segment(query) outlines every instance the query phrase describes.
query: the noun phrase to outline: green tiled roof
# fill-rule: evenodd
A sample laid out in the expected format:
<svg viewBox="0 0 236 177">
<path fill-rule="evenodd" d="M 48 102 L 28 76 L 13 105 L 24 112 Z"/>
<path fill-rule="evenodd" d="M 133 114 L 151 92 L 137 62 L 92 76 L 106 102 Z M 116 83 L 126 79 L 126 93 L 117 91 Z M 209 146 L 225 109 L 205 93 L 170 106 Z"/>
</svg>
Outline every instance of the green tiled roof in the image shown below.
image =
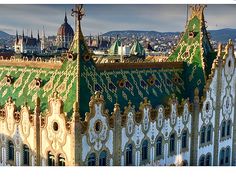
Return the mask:
<svg viewBox="0 0 236 177">
<path fill-rule="evenodd" d="M 204 15 L 203 14 L 192 16 L 188 23 L 185 31 L 178 45 L 173 53 L 169 56 L 168 61 L 182 61 L 186 62 L 185 67 L 185 86 L 188 97 L 192 100 L 194 95 L 193 89 L 197 88 L 199 89 L 199 93 L 201 96 L 207 78 L 210 73 L 212 64 L 216 56 L 216 52 L 213 51 L 208 38 L 207 31 L 205 27 Z"/>
<path fill-rule="evenodd" d="M 12 97 L 14 102 L 18 108 L 26 102 L 30 107 L 32 111 L 35 106 L 34 102 L 37 96 L 41 101 L 41 110 L 44 111 L 48 108 L 48 98 L 52 95 L 54 91 L 58 91 L 64 102 L 64 112 L 71 113 L 74 101 L 75 101 L 76 85 L 75 72 L 76 67 L 75 62 L 67 62 L 65 61 L 60 69 L 52 69 L 40 68 L 28 67 L 10 66 L 12 67 L 4 66 L 0 66 L 0 81 L 1 79 L 0 86 L 1 84 L 0 91 L 0 102 L 1 106 L 5 105 L 6 101 L 7 101 L 8 97 Z M 41 87 L 37 88 L 35 84 L 35 78 L 40 78 L 42 81 Z M 7 84 L 6 79 L 6 75 L 13 77 L 13 81 L 12 84 Z"/>
<path fill-rule="evenodd" d="M 106 64 L 101 67 L 101 64 L 95 64 L 93 60 L 86 61 L 85 56 L 86 56 L 85 51 L 81 51 L 82 54 L 79 61 L 80 73 L 80 91 L 79 95 L 80 101 L 79 108 L 81 117 L 84 117 L 85 113 L 89 111 L 89 107 L 88 104 L 95 91 L 101 91 L 106 102 L 106 108 L 108 108 L 110 112 L 113 111 L 114 104 L 117 103 L 123 108 L 127 105 L 129 100 L 135 105 L 136 109 L 138 109 L 140 102 L 146 97 L 150 100 L 153 107 L 155 107 L 160 104 L 166 104 L 171 95 L 175 94 L 179 100 L 189 97 L 192 101 L 194 93 L 194 89 L 198 87 L 201 96 L 207 75 L 211 67 L 212 62 L 215 56 L 210 45 L 204 23 L 204 16 L 193 16 L 189 21 L 186 30 L 175 51 L 170 56 L 168 59 L 169 62 L 173 62 L 172 66 L 160 68 L 150 67 L 146 67 L 140 63 L 144 67 L 124 67 L 118 64 Z M 110 54 L 117 54 L 120 41 L 117 39 L 110 49 Z M 142 51 L 139 43 L 135 43 L 133 50 L 140 52 Z M 84 40 L 80 40 L 81 49 L 86 49 Z M 182 62 L 182 67 L 176 67 L 175 61 Z M 163 63 L 153 63 L 153 65 L 160 65 Z M 153 80 L 152 84 L 149 80 Z"/>
<path fill-rule="evenodd" d="M 109 54 L 112 55 L 118 55 L 118 49 L 121 45 L 121 42 L 119 38 L 117 38 L 110 48 L 109 50 Z"/>
<path fill-rule="evenodd" d="M 130 54 L 133 55 L 140 57 L 144 57 L 145 55 L 145 51 L 143 47 L 139 42 L 140 41 L 136 40 L 135 41 L 132 47 L 131 46 Z"/>
</svg>

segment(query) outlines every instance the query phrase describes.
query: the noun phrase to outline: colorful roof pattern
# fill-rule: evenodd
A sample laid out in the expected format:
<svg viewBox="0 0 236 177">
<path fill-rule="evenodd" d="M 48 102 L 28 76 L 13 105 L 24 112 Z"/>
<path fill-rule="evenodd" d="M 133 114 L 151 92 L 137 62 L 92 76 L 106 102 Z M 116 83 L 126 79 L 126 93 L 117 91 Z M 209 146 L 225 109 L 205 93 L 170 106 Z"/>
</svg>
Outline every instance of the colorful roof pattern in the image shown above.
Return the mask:
<svg viewBox="0 0 236 177">
<path fill-rule="evenodd" d="M 75 95 L 76 91 L 75 87 L 76 79 L 75 75 L 76 69 L 76 61 L 70 62 L 64 62 L 60 68 L 61 69 L 42 68 L 44 67 L 38 68 L 34 67 L 34 65 L 28 66 L 13 66 L 12 62 L 9 62 L 9 66 L 2 66 L 2 62 L 1 60 L 0 69 L 0 105 L 3 106 L 6 102 L 9 97 L 12 97 L 13 101 L 15 101 L 16 106 L 19 107 L 27 103 L 31 110 L 33 110 L 35 106 L 34 100 L 39 97 L 41 101 L 41 111 L 45 111 L 48 107 L 48 99 L 53 93 L 53 92 L 57 91 L 64 102 L 64 111 L 68 113 L 72 113 L 73 104 L 75 101 Z M 29 61 L 21 61 L 26 63 Z M 48 64 L 45 62 L 46 66 Z"/>
<path fill-rule="evenodd" d="M 211 67 L 214 59 L 216 58 L 216 54 L 213 50 L 210 43 L 205 25 L 204 14 L 204 10 L 205 6 L 200 5 L 196 5 L 191 7 L 192 14 L 189 20 L 184 33 L 178 45 L 173 53 L 169 57 L 167 61 L 182 61 L 186 62 L 186 68 L 185 66 L 186 76 L 187 76 L 185 80 L 187 94 L 190 99 L 193 99 L 193 91 L 195 88 L 199 88 L 199 93 L 201 96 L 207 78 L 211 71 Z"/>
<path fill-rule="evenodd" d="M 170 97 L 174 94 L 180 100 L 188 97 L 192 100 L 195 88 L 198 87 L 200 95 L 201 94 L 216 54 L 212 50 L 205 27 L 203 13 L 204 7 L 195 5 L 192 9 L 192 15 L 189 21 L 185 32 L 176 49 L 168 59 L 168 62 L 160 62 L 112 63 L 96 64 L 93 60 L 85 43 L 80 25 L 79 28 L 79 36 L 75 34 L 70 50 L 73 60 L 70 61 L 62 57 L 64 62 L 56 61 L 51 61 L 47 62 L 37 61 L 33 64 L 28 61 L 10 61 L 0 61 L 0 105 L 2 106 L 6 103 L 7 99 L 11 96 L 15 102 L 17 107 L 22 106 L 26 101 L 32 111 L 34 108 L 34 101 L 38 96 L 41 101 L 41 109 L 44 113 L 48 107 L 48 99 L 56 90 L 59 94 L 64 102 L 64 111 L 68 116 L 72 115 L 73 107 L 74 102 L 79 99 L 79 110 L 80 114 L 84 119 L 85 113 L 89 111 L 89 104 L 90 98 L 96 91 L 100 91 L 103 95 L 106 102 L 106 107 L 112 113 L 115 103 L 118 103 L 123 110 L 130 100 L 137 110 L 140 103 L 147 97 L 153 107 L 163 104 L 167 104 Z M 118 48 L 121 44 L 118 38 L 111 48 L 114 54 L 118 52 Z M 135 51 L 143 53 L 138 43 L 136 43 Z M 79 57 L 77 57 L 78 50 L 79 45 Z"/>
<path fill-rule="evenodd" d="M 192 9 L 192 15 L 187 25 L 186 30 L 176 49 L 168 59 L 169 62 L 162 62 L 146 63 L 138 62 L 139 66 L 133 63 L 118 63 L 96 64 L 92 60 L 88 60 L 82 57 L 80 59 L 80 91 L 79 95 L 80 99 L 80 108 L 79 108 L 81 116 L 84 117 L 85 113 L 89 111 L 88 105 L 90 98 L 94 93 L 96 91 L 100 91 L 104 96 L 106 103 L 106 108 L 112 111 L 115 103 L 119 103 L 121 108 L 124 108 L 130 100 L 137 110 L 140 103 L 146 96 L 150 101 L 153 107 L 157 106 L 161 104 L 166 104 L 172 94 L 175 94 L 179 100 L 189 97 L 191 102 L 193 98 L 195 88 L 198 88 L 201 96 L 207 76 L 207 71 L 210 71 L 212 62 L 214 58 L 215 54 L 212 50 L 207 34 L 204 23 L 203 6 L 194 6 Z M 114 54 L 120 43 L 118 39 L 112 46 L 110 52 L 113 51 Z M 85 46 L 84 41 L 80 40 L 80 45 Z M 135 46 L 139 46 L 137 42 Z M 159 67 L 158 65 L 163 65 Z"/>
</svg>

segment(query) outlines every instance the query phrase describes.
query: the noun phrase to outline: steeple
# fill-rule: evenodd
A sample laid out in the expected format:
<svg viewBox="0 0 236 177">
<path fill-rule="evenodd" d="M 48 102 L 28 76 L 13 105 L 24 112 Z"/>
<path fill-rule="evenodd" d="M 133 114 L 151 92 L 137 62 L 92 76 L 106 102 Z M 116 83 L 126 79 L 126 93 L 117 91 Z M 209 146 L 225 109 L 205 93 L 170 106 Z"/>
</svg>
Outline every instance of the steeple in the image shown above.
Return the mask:
<svg viewBox="0 0 236 177">
<path fill-rule="evenodd" d="M 43 38 L 45 38 L 45 30 L 43 25 L 42 37 Z"/>
<path fill-rule="evenodd" d="M 24 30 L 23 28 L 22 35 L 22 39 L 24 39 Z"/>
<path fill-rule="evenodd" d="M 16 41 L 18 44 L 19 39 L 18 35 L 18 31 L 16 29 Z"/>
<path fill-rule="evenodd" d="M 189 8 L 189 12 L 188 19 L 184 34 L 182 36 L 175 50 L 168 58 L 167 61 L 182 61 L 187 63 L 185 73 L 188 82 L 186 91 L 187 90 L 186 94 L 189 95 L 190 100 L 194 99 L 193 89 L 198 88 L 200 97 L 202 95 L 204 86 L 211 72 L 212 64 L 216 56 L 216 52 L 214 52 L 210 43 L 207 31 L 205 25 L 204 14 L 204 10 L 206 7 L 206 5 L 190 5 Z"/>
<path fill-rule="evenodd" d="M 31 31 L 31 38 L 33 38 L 32 28 Z"/>
<path fill-rule="evenodd" d="M 67 15 L 65 10 L 65 12 L 64 23 L 67 23 Z"/>
<path fill-rule="evenodd" d="M 97 48 L 99 48 L 100 44 L 100 39 L 99 34 L 98 32 L 97 41 Z"/>
<path fill-rule="evenodd" d="M 92 38 L 90 33 L 89 40 L 89 45 L 91 48 L 92 44 Z"/>
<path fill-rule="evenodd" d="M 39 30 L 38 31 L 38 36 L 37 34 L 38 40 L 39 41 L 40 41 Z"/>
</svg>

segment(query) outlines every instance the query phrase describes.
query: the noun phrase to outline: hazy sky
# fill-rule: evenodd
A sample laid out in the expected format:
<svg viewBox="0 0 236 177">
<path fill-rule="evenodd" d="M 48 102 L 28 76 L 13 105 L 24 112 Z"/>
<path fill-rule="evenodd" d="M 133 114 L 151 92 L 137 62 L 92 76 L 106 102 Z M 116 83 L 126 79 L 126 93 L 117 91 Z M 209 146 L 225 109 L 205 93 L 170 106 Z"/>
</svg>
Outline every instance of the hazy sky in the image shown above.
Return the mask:
<svg viewBox="0 0 236 177">
<path fill-rule="evenodd" d="M 143 30 L 166 31 L 183 31 L 186 20 L 186 5 L 85 5 L 86 16 L 82 19 L 82 28 L 85 35 L 103 33 L 112 30 Z M 0 4 L 0 29 L 11 34 L 15 34 L 16 28 L 21 34 L 23 29 L 27 30 L 29 35 L 31 28 L 36 36 L 38 28 L 41 32 L 44 26 L 47 35 L 55 35 L 59 26 L 63 23 L 65 10 L 67 11 L 68 20 L 72 27 L 74 27 L 74 20 L 71 16 L 71 10 L 75 5 L 6 5 Z M 207 22 L 208 29 L 236 28 L 236 5 L 208 5 L 205 11 L 205 19 Z"/>
</svg>

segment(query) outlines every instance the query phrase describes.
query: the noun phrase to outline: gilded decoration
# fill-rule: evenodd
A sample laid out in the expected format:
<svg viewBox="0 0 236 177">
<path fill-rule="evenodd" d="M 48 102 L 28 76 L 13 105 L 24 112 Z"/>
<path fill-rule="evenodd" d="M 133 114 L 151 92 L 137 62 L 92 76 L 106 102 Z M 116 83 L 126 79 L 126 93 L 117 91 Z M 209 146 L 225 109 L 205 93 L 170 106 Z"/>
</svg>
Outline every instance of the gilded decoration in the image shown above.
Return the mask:
<svg viewBox="0 0 236 177">
<path fill-rule="evenodd" d="M 94 145 L 95 150 L 99 151 L 102 147 L 103 146 L 102 144 L 107 140 L 109 128 L 108 119 L 108 114 L 106 111 L 104 114 L 104 99 L 100 92 L 96 92 L 91 98 L 91 100 L 89 104 L 90 108 L 90 112 L 88 116 L 87 114 L 86 121 L 90 122 L 89 123 L 88 127 L 89 143 L 90 143 Z"/>
</svg>

